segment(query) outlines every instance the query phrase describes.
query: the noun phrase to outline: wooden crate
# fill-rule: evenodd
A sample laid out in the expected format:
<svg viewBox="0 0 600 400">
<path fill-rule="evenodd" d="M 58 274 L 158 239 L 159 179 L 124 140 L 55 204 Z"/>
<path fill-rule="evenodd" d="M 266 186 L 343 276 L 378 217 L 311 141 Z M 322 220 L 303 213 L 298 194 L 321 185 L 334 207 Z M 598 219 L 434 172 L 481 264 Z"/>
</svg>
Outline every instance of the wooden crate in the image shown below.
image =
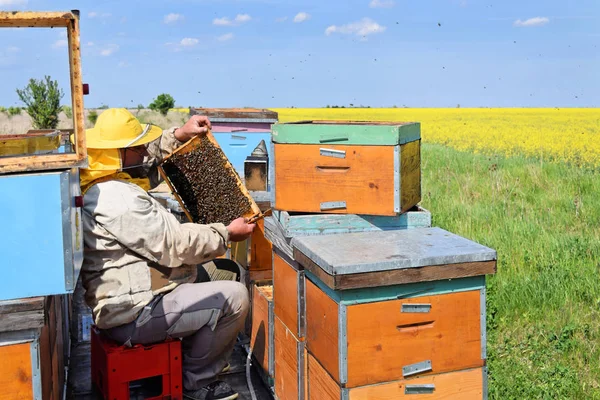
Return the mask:
<svg viewBox="0 0 600 400">
<path fill-rule="evenodd" d="M 304 341 L 305 335 L 305 278 L 303 268 L 275 247 L 273 255 L 273 295 L 275 316 L 283 322 L 299 341 Z"/>
<path fill-rule="evenodd" d="M 201 216 L 192 215 L 191 207 L 194 201 L 199 200 L 194 198 L 187 198 L 183 187 L 175 182 L 170 174 L 166 169 L 168 164 L 175 162 L 173 156 L 178 155 L 184 155 L 201 151 L 204 144 L 213 145 L 220 159 L 219 161 L 215 161 L 214 170 L 205 172 L 216 175 L 221 174 L 230 176 L 234 182 L 233 186 L 224 188 L 214 187 L 215 192 L 220 192 L 221 196 L 227 194 L 239 196 L 246 199 L 249 205 L 248 210 L 240 210 L 238 217 L 251 217 L 262 213 L 250 194 L 243 184 L 239 176 L 227 158 L 214 137 L 209 130 L 205 138 L 195 137 L 187 142 L 161 161 L 158 167 L 159 172 L 170 188 L 190 222 L 201 222 L 207 224 L 217 222 L 228 224 L 231 221 L 225 221 L 223 216 L 216 217 L 216 220 L 204 220 L 205 218 Z M 186 175 L 186 180 L 189 184 L 194 178 Z M 198 221 L 201 217 L 204 221 Z"/>
<path fill-rule="evenodd" d="M 274 377 L 274 321 L 273 298 L 272 294 L 273 290 L 272 282 L 258 282 L 252 286 L 252 298 L 250 346 L 252 347 L 252 352 L 258 363 L 269 376 Z"/>
<path fill-rule="evenodd" d="M 307 389 L 306 359 L 307 355 L 305 343 L 298 340 L 290 329 L 277 317 L 275 317 L 274 332 L 274 341 L 275 359 L 274 363 L 275 381 L 275 397 L 279 400 L 305 400 Z"/>
<path fill-rule="evenodd" d="M 273 187 L 274 209 L 301 212 L 383 215 L 394 216 L 409 210 L 421 201 L 420 130 L 420 125 L 412 123 L 389 123 L 319 122 L 310 121 L 299 123 L 273 125 L 273 162 L 271 174 L 274 178 Z"/>
<path fill-rule="evenodd" d="M 357 387 L 422 375 L 441 373 L 484 366 L 485 362 L 485 314 L 485 277 L 477 277 L 423 284 L 401 285 L 378 289 L 355 290 L 341 294 L 332 291 L 307 272 L 306 287 L 306 339 L 308 350 L 315 356 L 337 383 L 346 387 Z"/>
<path fill-rule="evenodd" d="M 390 382 L 353 388 L 344 388 L 339 386 L 312 354 L 308 353 L 307 360 L 308 400 L 382 400 L 415 399 L 474 400 L 486 399 L 487 375 L 487 369 L 483 367 L 411 379 L 402 379 Z"/>
<path fill-rule="evenodd" d="M 0 394 L 0 399 L 37 399 L 62 400 L 64 391 L 65 373 L 65 346 L 69 346 L 68 333 L 64 331 L 63 296 L 42 297 L 4 301 L 0 302 L 0 358 L 0 386 L 3 390 Z"/>
</svg>

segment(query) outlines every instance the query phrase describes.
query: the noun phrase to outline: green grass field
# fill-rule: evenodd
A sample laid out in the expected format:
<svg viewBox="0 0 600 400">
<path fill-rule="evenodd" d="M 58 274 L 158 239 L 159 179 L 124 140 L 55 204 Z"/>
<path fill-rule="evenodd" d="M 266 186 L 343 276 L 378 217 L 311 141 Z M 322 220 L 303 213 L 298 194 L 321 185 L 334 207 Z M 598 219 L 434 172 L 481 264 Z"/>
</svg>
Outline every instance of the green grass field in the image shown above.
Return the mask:
<svg viewBox="0 0 600 400">
<path fill-rule="evenodd" d="M 422 149 L 423 193 L 422 205 L 431 211 L 435 225 L 495 249 L 498 253 L 498 273 L 487 280 L 488 294 L 487 314 L 488 342 L 489 399 L 600 399 L 600 199 L 600 170 L 583 169 L 560 163 L 545 163 L 537 159 L 494 157 L 456 151 L 440 145 L 424 144 Z"/>
</svg>

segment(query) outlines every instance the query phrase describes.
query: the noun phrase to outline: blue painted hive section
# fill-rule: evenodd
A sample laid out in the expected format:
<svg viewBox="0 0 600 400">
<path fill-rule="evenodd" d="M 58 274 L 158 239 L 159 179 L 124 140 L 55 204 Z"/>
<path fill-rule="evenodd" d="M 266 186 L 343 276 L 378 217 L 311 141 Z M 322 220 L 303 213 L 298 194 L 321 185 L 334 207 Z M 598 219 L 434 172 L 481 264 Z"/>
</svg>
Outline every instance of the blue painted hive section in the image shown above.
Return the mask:
<svg viewBox="0 0 600 400">
<path fill-rule="evenodd" d="M 264 132 L 244 132 L 232 133 L 212 132 L 215 138 L 229 160 L 240 177 L 244 178 L 244 162 L 246 159 L 259 144 L 263 139 L 268 148 L 268 146 L 271 140 L 271 134 L 269 130 Z M 273 162 L 269 153 L 269 163 Z"/>
<path fill-rule="evenodd" d="M 0 281 L 0 300 L 69 293 L 73 291 L 79 275 L 83 257 L 83 240 L 80 209 L 75 207 L 75 197 L 80 195 L 79 180 L 77 170 L 70 171 L 0 176 L 0 206 L 3 230 L 0 234 L 0 250 L 3 277 Z"/>
</svg>

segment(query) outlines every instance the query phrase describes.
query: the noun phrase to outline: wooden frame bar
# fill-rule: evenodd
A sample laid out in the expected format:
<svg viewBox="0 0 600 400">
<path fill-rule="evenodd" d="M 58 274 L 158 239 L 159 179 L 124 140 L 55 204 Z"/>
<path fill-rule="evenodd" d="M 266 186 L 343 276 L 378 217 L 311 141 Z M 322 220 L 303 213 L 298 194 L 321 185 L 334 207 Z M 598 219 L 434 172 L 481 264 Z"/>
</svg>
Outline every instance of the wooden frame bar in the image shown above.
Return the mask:
<svg viewBox="0 0 600 400">
<path fill-rule="evenodd" d="M 69 169 L 73 167 L 87 167 L 87 151 L 85 139 L 83 92 L 81 65 L 79 17 L 79 10 L 75 10 L 68 12 L 0 12 L 0 27 L 29 27 L 46 28 L 63 27 L 67 29 L 69 58 L 71 93 L 74 126 L 75 148 L 75 154 L 30 155 L 0 158 L 0 174 L 28 171 L 59 169 Z"/>
</svg>

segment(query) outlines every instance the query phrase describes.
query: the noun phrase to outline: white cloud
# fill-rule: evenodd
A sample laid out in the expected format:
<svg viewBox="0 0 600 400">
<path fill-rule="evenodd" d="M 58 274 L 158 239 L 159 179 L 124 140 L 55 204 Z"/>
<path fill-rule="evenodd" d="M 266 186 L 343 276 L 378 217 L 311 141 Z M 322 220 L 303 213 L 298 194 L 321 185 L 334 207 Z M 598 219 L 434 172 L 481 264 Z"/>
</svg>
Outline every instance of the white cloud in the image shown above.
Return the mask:
<svg viewBox="0 0 600 400">
<path fill-rule="evenodd" d="M 0 0 L 0 7 L 14 7 L 27 5 L 28 1 L 29 0 Z"/>
<path fill-rule="evenodd" d="M 310 14 L 309 14 L 305 12 L 299 12 L 294 18 L 294 22 L 297 23 L 301 23 L 309 19 L 310 19 Z"/>
<path fill-rule="evenodd" d="M 233 21 L 229 17 L 216 18 L 213 20 L 213 24 L 219 26 L 233 26 L 240 25 L 243 23 L 250 21 L 252 19 L 250 15 L 246 14 L 238 14 Z"/>
<path fill-rule="evenodd" d="M 11 46 L 7 47 L 6 51 L 10 53 L 15 53 L 20 51 L 20 48 L 15 46 Z"/>
<path fill-rule="evenodd" d="M 534 17 L 523 21 L 519 19 L 514 22 L 514 26 L 519 27 L 533 27 L 542 26 L 548 23 L 549 23 L 549 19 L 546 17 Z"/>
<path fill-rule="evenodd" d="M 90 41 L 88 43 L 87 41 L 87 46 L 90 47 L 94 46 L 94 43 Z"/>
<path fill-rule="evenodd" d="M 88 13 L 88 17 L 91 18 L 106 18 L 111 16 L 111 14 L 109 13 L 100 13 L 93 11 Z"/>
<path fill-rule="evenodd" d="M 125 61 L 120 61 L 118 64 L 119 67 L 122 68 L 131 66 L 131 64 Z"/>
<path fill-rule="evenodd" d="M 68 43 L 68 40 L 64 39 L 60 39 L 60 40 L 55 41 L 52 47 L 56 49 L 58 48 L 67 47 Z"/>
<path fill-rule="evenodd" d="M 67 38 L 68 36 L 66 29 L 64 30 L 59 31 L 59 37 L 63 38 Z"/>
<path fill-rule="evenodd" d="M 184 16 L 180 14 L 174 13 L 170 13 L 164 17 L 164 23 L 166 23 L 166 24 L 175 22 L 180 21 L 184 19 Z"/>
<path fill-rule="evenodd" d="M 250 15 L 246 14 L 238 14 L 235 19 L 235 22 L 240 24 L 243 23 L 250 21 L 252 19 Z"/>
<path fill-rule="evenodd" d="M 357 22 L 339 26 L 333 25 L 329 26 L 325 31 L 325 35 L 330 35 L 334 33 L 349 34 L 353 34 L 365 37 L 371 34 L 381 33 L 385 31 L 386 27 L 378 24 L 378 23 L 368 18 L 364 18 Z"/>
<path fill-rule="evenodd" d="M 115 44 L 111 44 L 101 50 L 100 54 L 103 56 L 109 56 L 118 51 L 119 47 L 119 46 Z"/>
<path fill-rule="evenodd" d="M 218 37 L 217 36 L 217 40 L 222 41 L 226 41 L 230 40 L 234 38 L 234 34 L 232 33 L 228 33 L 223 35 L 222 35 Z"/>
<path fill-rule="evenodd" d="M 392 0 L 371 0 L 369 7 L 374 8 L 392 8 L 395 4 L 396 3 Z"/>
<path fill-rule="evenodd" d="M 225 17 L 221 18 L 216 18 L 213 20 L 213 24 L 219 26 L 230 26 L 233 24 L 231 20 L 229 18 Z"/>
<path fill-rule="evenodd" d="M 286 15 L 285 17 L 280 17 L 278 19 L 277 17 L 275 21 L 279 23 L 281 23 L 287 21 L 288 17 Z"/>
<path fill-rule="evenodd" d="M 188 47 L 197 45 L 199 41 L 195 38 L 185 38 L 181 40 L 179 44 L 182 46 Z"/>
</svg>

